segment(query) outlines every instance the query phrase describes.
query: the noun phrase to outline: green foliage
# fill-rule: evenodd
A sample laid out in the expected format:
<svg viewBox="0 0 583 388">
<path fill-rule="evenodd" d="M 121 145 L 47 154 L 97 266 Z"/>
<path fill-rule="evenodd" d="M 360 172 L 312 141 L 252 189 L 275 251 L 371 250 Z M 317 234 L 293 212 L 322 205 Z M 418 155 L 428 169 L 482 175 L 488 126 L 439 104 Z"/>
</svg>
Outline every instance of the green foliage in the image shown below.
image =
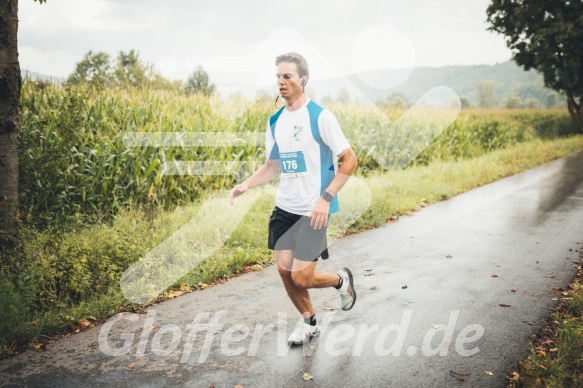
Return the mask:
<svg viewBox="0 0 583 388">
<path fill-rule="evenodd" d="M 337 94 L 336 100 L 337 102 L 342 104 L 346 104 L 350 103 L 350 95 L 347 89 L 343 87 L 341 87 Z"/>
<path fill-rule="evenodd" d="M 514 60 L 526 69 L 534 68 L 543 73 L 546 86 L 558 91 L 570 89 L 578 96 L 583 95 L 583 75 L 581 71 L 583 64 L 583 3 L 579 1 L 522 0 L 518 1 L 492 0 L 487 10 L 488 20 L 491 25 L 488 29 L 505 35 L 507 44 L 512 51 Z"/>
<path fill-rule="evenodd" d="M 38 230 L 23 225 L 21 246 L 9 255 L 0 253 L 0 304 L 0 347 L 28 344 L 71 327 L 82 317 L 106 318 L 122 309 L 134 308 L 124 298 L 119 287 L 120 276 L 127 267 L 141 258 L 194 217 L 204 199 L 183 207 L 178 207 L 171 211 L 157 209 L 152 212 L 133 209 L 119 211 L 110 222 L 90 225 L 79 222 L 69 231 Z M 421 203 L 438 201 L 478 186 L 583 148 L 583 138 L 579 136 L 550 142 L 532 141 L 470 159 L 437 161 L 427 166 L 414 166 L 400 171 L 372 172 L 365 179 L 373 194 L 372 206 L 348 231 L 355 232 L 362 228 L 384 224 L 388 218 L 417 208 Z M 267 196 L 260 198 L 222 248 L 183 277 L 178 284 L 197 287 L 230 277 L 239 272 L 243 266 L 258 263 L 271 263 L 272 254 L 265 247 L 266 221 L 273 206 L 273 197 Z"/>
<path fill-rule="evenodd" d="M 50 225 L 62 228 L 73 219 L 109 219 L 120 209 L 138 206 L 148 209 L 161 207 L 169 209 L 196 199 L 205 191 L 230 187 L 234 181 L 230 176 L 162 176 L 162 165 L 169 161 L 250 161 L 263 159 L 263 147 L 248 146 L 226 147 L 199 146 L 151 147 L 132 147 L 124 143 L 124 136 L 130 132 L 177 132 L 254 131 L 263 134 L 266 120 L 273 111 L 272 100 L 261 101 L 240 117 L 231 121 L 217 115 L 216 108 L 224 103 L 234 109 L 243 103 L 238 100 L 222 102 L 215 97 L 187 96 L 175 91 L 163 91 L 147 88 L 137 92 L 115 86 L 105 89 L 83 84 L 63 87 L 25 80 L 21 93 L 22 119 L 20 135 L 20 213 L 24 222 L 42 227 Z M 514 111 L 479 111 L 466 109 L 413 163 L 427 164 L 433 161 L 478 156 L 483 153 L 527 140 L 537 135 L 547 138 L 573 133 L 566 114 L 548 110 L 526 111 L 521 116 Z M 365 173 L 379 169 L 379 164 L 357 145 L 365 138 L 375 145 L 380 137 L 393 136 L 377 153 L 392 166 L 411 159 L 419 141 L 425 140 L 416 135 L 422 125 L 431 127 L 432 117 L 416 123 L 395 124 L 404 111 L 388 107 L 381 111 L 364 107 L 331 104 L 330 108 L 337 116 L 357 154 L 360 172 Z"/>
<path fill-rule="evenodd" d="M 182 81 L 171 81 L 158 74 L 151 63 L 146 63 L 140 60 L 139 53 L 134 50 L 128 52 L 120 51 L 114 61 L 106 52 L 95 52 L 89 51 L 80 62 L 77 63 L 74 71 L 69 76 L 66 83 L 75 85 L 84 84 L 89 84 L 94 88 L 102 88 L 114 85 L 120 86 L 127 89 L 138 89 L 145 88 L 159 90 L 172 90 L 177 91 L 182 88 Z"/>
<path fill-rule="evenodd" d="M 149 81 L 149 76 L 148 72 L 152 69 L 147 65 L 142 63 L 139 59 L 139 53 L 132 49 L 127 53 L 120 51 L 117 57 L 113 73 L 114 78 L 118 84 L 128 87 L 141 87 Z"/>
<path fill-rule="evenodd" d="M 518 109 L 523 107 L 524 106 L 520 98 L 514 94 L 508 94 L 502 101 L 502 106 L 503 106 L 508 109 Z"/>
<path fill-rule="evenodd" d="M 524 101 L 524 105 L 523 106 L 528 109 L 536 109 L 540 108 L 540 101 L 537 99 L 533 98 L 529 98 Z"/>
<path fill-rule="evenodd" d="M 554 138 L 571 136 L 579 133 L 579 130 L 575 124 L 565 115 L 559 114 L 555 111 L 545 110 L 536 110 L 537 114 L 532 114 L 532 111 L 525 110 L 525 111 L 518 110 L 509 112 L 513 120 L 516 120 L 519 124 L 517 125 L 525 125 L 533 130 L 537 137 L 544 139 L 554 139 Z"/>
<path fill-rule="evenodd" d="M 576 281 L 572 286 L 572 297 L 565 298 L 553 313 L 547 327 L 542 330 L 539 337 L 535 340 L 528 356 L 519 362 L 517 378 L 512 382 L 511 386 L 528 387 L 581 387 L 583 379 L 581 372 L 583 368 L 583 290 L 580 282 Z"/>
<path fill-rule="evenodd" d="M 7 277 L 3 271 L 0 271 L 0 304 L 3 308 L 0 308 L 0 347 L 7 345 L 9 340 L 14 338 L 14 332 L 17 327 L 27 321 L 28 317 L 28 313 L 27 309 L 30 308 L 30 303 L 26 301 L 24 296 Z"/>
<path fill-rule="evenodd" d="M 124 135 L 129 132 L 225 131 L 253 130 L 262 132 L 270 110 L 265 106 L 235 121 L 229 121 L 214 115 L 212 101 L 202 96 L 188 98 L 177 93 L 147 90 L 135 94 L 116 87 L 103 90 L 85 85 L 70 85 L 63 88 L 54 85 L 40 88 L 35 82 L 25 81 L 21 93 L 22 116 L 20 148 L 20 209 L 24 219 L 40 226 L 50 224 L 59 225 L 70 216 L 89 215 L 96 217 L 111 216 L 119 209 L 136 204 L 148 207 L 160 206 L 170 208 L 196 198 L 205 190 L 229 186 L 234 180 L 229 177 L 205 176 L 162 176 L 162 165 L 165 161 L 182 160 L 249 160 L 262 159 L 261 150 L 251 146 L 219 148 L 209 147 L 131 147 L 124 145 Z"/>
<path fill-rule="evenodd" d="M 522 0 L 516 1 L 492 0 L 487 9 L 487 13 L 490 30 L 505 35 L 507 44 L 513 53 L 513 59 L 527 70 L 533 68 L 543 74 L 545 85 L 557 91 L 566 93 L 572 118 L 583 130 L 583 1 L 573 1 Z"/>
<path fill-rule="evenodd" d="M 389 107 L 398 109 L 402 109 L 410 107 L 412 104 L 409 100 L 406 95 L 400 92 L 393 92 L 388 98 L 387 96 L 386 105 Z"/>
<path fill-rule="evenodd" d="M 495 86 L 496 86 L 494 82 L 485 80 L 486 81 L 481 81 L 476 85 L 478 106 L 484 108 L 490 108 L 495 107 L 497 103 L 495 95 Z"/>
<path fill-rule="evenodd" d="M 81 61 L 76 64 L 75 69 L 72 74 L 68 77 L 67 82 L 73 84 L 90 82 L 97 85 L 106 86 L 112 82 L 112 77 L 110 59 L 109 53 L 101 52 L 95 52 L 89 51 Z"/>
<path fill-rule="evenodd" d="M 215 86 L 210 80 L 208 74 L 200 65 L 189 77 L 185 85 L 185 90 L 189 93 L 195 94 L 199 93 L 205 96 L 211 96 L 215 91 Z"/>
</svg>

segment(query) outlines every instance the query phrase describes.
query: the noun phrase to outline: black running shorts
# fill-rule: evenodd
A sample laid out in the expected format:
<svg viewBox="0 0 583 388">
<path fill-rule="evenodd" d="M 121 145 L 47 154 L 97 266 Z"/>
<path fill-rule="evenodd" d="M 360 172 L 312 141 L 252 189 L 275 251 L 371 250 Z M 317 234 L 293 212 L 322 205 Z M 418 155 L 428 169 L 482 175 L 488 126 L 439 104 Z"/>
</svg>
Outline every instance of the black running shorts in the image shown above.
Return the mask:
<svg viewBox="0 0 583 388">
<path fill-rule="evenodd" d="M 273 211 L 269 221 L 268 248 L 274 250 L 292 250 L 296 259 L 309 262 L 316 261 L 320 256 L 324 259 L 328 259 L 329 256 L 327 248 L 326 227 L 324 226 L 320 229 L 315 229 L 310 224 L 310 217 L 293 214 L 281 209 L 276 206 Z"/>
</svg>

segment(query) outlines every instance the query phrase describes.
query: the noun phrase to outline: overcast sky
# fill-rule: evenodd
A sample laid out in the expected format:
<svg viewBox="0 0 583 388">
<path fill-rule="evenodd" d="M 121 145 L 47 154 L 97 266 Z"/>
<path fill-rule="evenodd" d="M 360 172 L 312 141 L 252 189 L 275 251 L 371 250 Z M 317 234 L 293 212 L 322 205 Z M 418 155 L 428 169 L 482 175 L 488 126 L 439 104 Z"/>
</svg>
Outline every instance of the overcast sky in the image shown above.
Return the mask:
<svg viewBox="0 0 583 388">
<path fill-rule="evenodd" d="M 185 79 L 199 63 L 210 71 L 221 72 L 228 78 L 245 78 L 259 84 L 273 81 L 273 59 L 275 55 L 292 50 L 301 52 L 309 60 L 312 79 L 330 78 L 376 68 L 436 67 L 449 65 L 496 64 L 510 59 L 510 51 L 506 48 L 502 36 L 486 31 L 485 14 L 488 0 L 314 0 L 310 1 L 216 0 L 50 0 L 41 5 L 31 0 L 20 0 L 19 5 L 19 48 L 21 68 L 57 77 L 66 77 L 89 50 L 106 52 L 112 55 L 135 48 L 143 60 L 151 62 L 165 76 L 172 79 Z"/>
</svg>

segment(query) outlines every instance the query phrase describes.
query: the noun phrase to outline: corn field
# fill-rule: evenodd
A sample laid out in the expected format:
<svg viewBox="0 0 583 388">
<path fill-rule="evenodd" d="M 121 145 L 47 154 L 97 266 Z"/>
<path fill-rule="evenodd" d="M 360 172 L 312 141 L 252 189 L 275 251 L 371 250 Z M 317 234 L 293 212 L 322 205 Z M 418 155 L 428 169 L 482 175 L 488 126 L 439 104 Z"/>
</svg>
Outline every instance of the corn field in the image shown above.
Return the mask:
<svg viewBox="0 0 583 388">
<path fill-rule="evenodd" d="M 128 146 L 128 135 L 143 134 L 227 133 L 236 135 L 245 132 L 255 132 L 257 139 L 263 139 L 267 120 L 275 111 L 272 101 L 221 101 L 214 97 L 181 94 L 177 92 L 154 90 L 99 89 L 83 85 L 67 87 L 24 80 L 21 94 L 22 116 L 20 138 L 20 212 L 22 220 L 37 225 L 56 224 L 73 215 L 97 215 L 102 218 L 114 214 L 123 206 L 161 206 L 168 209 L 195 199 L 206 191 L 231 187 L 242 174 L 214 175 L 209 171 L 193 175 L 179 173 L 164 174 L 163 167 L 173 163 L 214 161 L 248 163 L 248 172 L 265 158 L 262 142 L 241 142 L 219 147 L 204 141 L 180 143 L 175 141 L 169 146 Z M 465 110 L 443 131 L 433 125 L 434 117 L 429 116 L 401 123 L 397 119 L 405 112 L 401 110 L 363 106 L 333 104 L 327 107 L 334 113 L 358 156 L 360 175 L 381 168 L 401 168 L 409 164 L 427 164 L 432 161 L 479 156 L 483 153 L 537 137 L 554 137 L 569 134 L 569 119 L 566 112 L 545 110 Z M 225 117 L 229 111 L 238 113 L 236 118 Z"/>
</svg>

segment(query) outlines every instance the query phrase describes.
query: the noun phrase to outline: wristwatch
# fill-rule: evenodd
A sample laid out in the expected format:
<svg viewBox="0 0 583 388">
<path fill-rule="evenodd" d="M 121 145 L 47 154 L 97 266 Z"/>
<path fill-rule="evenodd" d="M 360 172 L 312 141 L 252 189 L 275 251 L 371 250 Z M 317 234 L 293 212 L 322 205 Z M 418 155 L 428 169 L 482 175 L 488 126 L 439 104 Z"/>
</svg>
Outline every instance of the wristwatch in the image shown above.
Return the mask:
<svg viewBox="0 0 583 388">
<path fill-rule="evenodd" d="M 328 202 L 330 202 L 332 201 L 334 197 L 329 193 L 326 191 L 324 191 L 321 196 L 322 198 Z"/>
</svg>

